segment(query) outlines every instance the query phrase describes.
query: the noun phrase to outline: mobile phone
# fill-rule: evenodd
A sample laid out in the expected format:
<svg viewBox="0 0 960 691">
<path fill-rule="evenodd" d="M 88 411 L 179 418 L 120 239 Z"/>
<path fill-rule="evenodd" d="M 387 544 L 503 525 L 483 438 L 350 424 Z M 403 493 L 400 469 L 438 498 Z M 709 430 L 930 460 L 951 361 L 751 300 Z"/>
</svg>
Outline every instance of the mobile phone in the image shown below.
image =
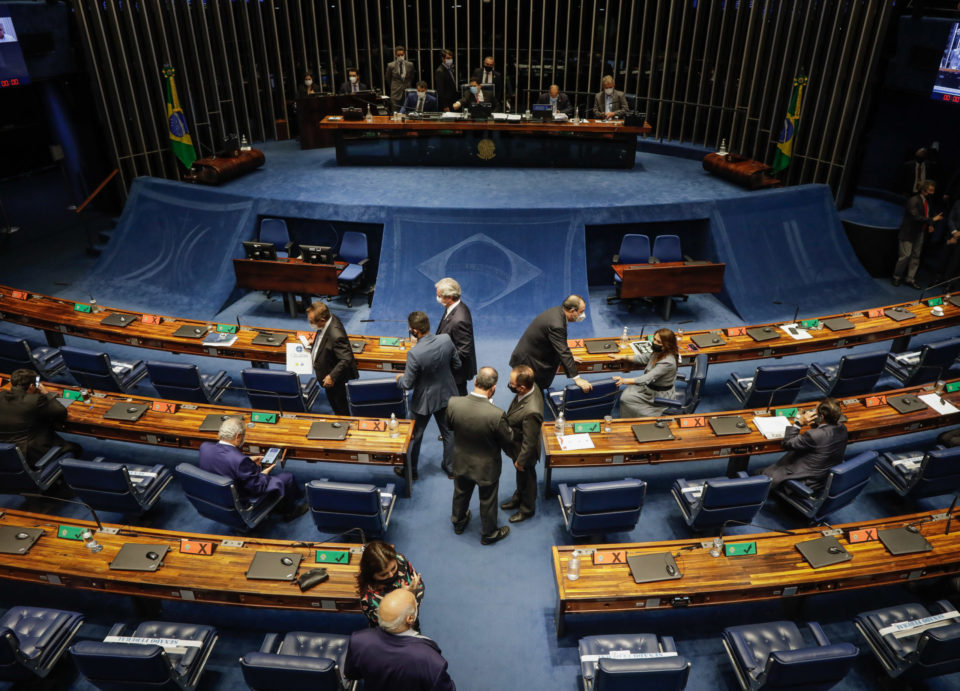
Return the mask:
<svg viewBox="0 0 960 691">
<path fill-rule="evenodd" d="M 35 378 L 35 387 L 39 388 L 41 382 L 41 378 L 38 374 Z"/>
<path fill-rule="evenodd" d="M 275 447 L 271 447 L 266 453 L 263 458 L 262 462 L 262 466 L 270 466 L 274 464 L 279 460 L 282 453 L 282 449 Z"/>
</svg>

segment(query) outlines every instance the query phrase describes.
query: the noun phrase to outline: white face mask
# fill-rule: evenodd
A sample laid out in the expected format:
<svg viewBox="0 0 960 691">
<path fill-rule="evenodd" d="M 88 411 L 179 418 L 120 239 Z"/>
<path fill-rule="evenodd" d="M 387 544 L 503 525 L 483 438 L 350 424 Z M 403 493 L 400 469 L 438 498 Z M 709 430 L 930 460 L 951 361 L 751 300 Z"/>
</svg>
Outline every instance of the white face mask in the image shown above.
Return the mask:
<svg viewBox="0 0 960 691">
<path fill-rule="evenodd" d="M 582 322 L 586 319 L 585 311 L 578 314 L 574 321 L 577 322 Z"/>
<path fill-rule="evenodd" d="M 352 84 L 357 82 L 357 77 L 355 76 L 350 76 L 349 79 L 350 83 L 352 83 Z"/>
<path fill-rule="evenodd" d="M 445 59 L 443 62 L 445 66 L 449 68 L 453 65 L 453 59 Z"/>
<path fill-rule="evenodd" d="M 609 95 L 613 95 L 614 91 L 614 89 L 612 88 L 605 88 L 604 91 L 605 94 L 609 96 Z"/>
<path fill-rule="evenodd" d="M 474 86 L 470 86 L 469 91 L 470 89 L 471 94 L 475 94 L 474 95 L 478 93 L 478 87 Z"/>
<path fill-rule="evenodd" d="M 437 295 L 436 297 L 436 301 L 440 304 L 443 305 L 443 300 L 441 296 Z"/>
<path fill-rule="evenodd" d="M 305 85 L 308 86 L 308 87 L 312 85 L 313 81 L 310 79 L 306 79 L 304 82 Z"/>
<path fill-rule="evenodd" d="M 400 63 L 404 62 L 404 56 L 402 55 L 398 55 L 396 59 L 398 63 Z"/>
</svg>

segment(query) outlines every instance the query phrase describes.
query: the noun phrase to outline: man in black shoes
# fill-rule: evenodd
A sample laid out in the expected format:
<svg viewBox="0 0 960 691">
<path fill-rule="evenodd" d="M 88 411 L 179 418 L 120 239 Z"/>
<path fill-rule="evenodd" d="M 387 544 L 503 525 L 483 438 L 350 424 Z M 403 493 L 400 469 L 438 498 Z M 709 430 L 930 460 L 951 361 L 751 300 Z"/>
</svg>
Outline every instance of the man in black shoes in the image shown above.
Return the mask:
<svg viewBox="0 0 960 691">
<path fill-rule="evenodd" d="M 536 464 L 540 457 L 544 402 L 540 389 L 535 383 L 533 369 L 526 365 L 519 365 L 511 371 L 509 388 L 516 394 L 507 411 L 507 419 L 514 436 L 514 444 L 508 455 L 512 458 L 516 471 L 516 490 L 509 500 L 501 504 L 501 509 L 517 511 L 508 518 L 511 523 L 521 522 L 533 516 L 535 511 L 537 477 L 536 472 Z"/>
</svg>

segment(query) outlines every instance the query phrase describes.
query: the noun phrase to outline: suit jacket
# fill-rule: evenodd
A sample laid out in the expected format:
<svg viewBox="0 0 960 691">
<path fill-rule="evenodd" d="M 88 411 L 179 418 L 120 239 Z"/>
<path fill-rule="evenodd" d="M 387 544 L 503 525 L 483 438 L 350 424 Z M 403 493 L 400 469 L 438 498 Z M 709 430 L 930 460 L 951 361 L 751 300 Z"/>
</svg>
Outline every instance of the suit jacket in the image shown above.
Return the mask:
<svg viewBox="0 0 960 691">
<path fill-rule="evenodd" d="M 935 213 L 933 209 L 932 200 L 927 200 L 928 214 L 924 215 L 924 199 L 922 194 L 915 194 L 909 198 L 906 204 L 905 212 L 898 235 L 898 240 L 916 242 L 927 226 L 932 226 L 933 222 L 932 217 Z"/>
<path fill-rule="evenodd" d="M 509 363 L 511 367 L 521 364 L 526 364 L 532 367 L 538 384 L 551 381 L 558 365 L 562 364 L 565 372 L 571 378 L 577 376 L 578 370 L 567 343 L 567 321 L 561 306 L 555 306 L 541 313 L 531 322 L 513 351 Z"/>
<path fill-rule="evenodd" d="M 447 664 L 435 642 L 426 637 L 389 634 L 378 627 L 354 632 L 351 636 L 344 665 L 344 676 L 350 679 L 363 679 L 365 691 L 455 691 L 456 688 L 447 671 Z"/>
<path fill-rule="evenodd" d="M 499 100 L 505 98 L 504 89 L 503 76 L 501 72 L 495 69 L 493 73 L 493 83 L 495 95 L 495 99 Z M 484 71 L 481 66 L 473 71 L 472 78 L 477 80 L 482 85 L 483 83 Z"/>
<path fill-rule="evenodd" d="M 233 479 L 241 499 L 255 500 L 271 492 L 278 492 L 282 495 L 284 491 L 284 484 L 280 479 L 264 474 L 258 466 L 239 449 L 230 444 L 215 442 L 204 442 L 199 449 L 199 467 L 203 470 Z"/>
<path fill-rule="evenodd" d="M 563 113 L 569 116 L 573 112 L 573 107 L 569 100 L 568 96 L 561 91 L 558 95 L 557 104 L 557 113 Z M 536 103 L 550 105 L 550 97 L 549 92 L 542 93 Z"/>
<path fill-rule="evenodd" d="M 541 389 L 534 383 L 533 389 L 523 400 L 519 400 L 519 396 L 515 396 L 507 412 L 507 419 L 513 433 L 513 448 L 507 453 L 513 461 L 524 468 L 532 467 L 538 462 L 541 454 L 541 429 L 543 421 L 544 402 Z"/>
<path fill-rule="evenodd" d="M 453 103 L 457 101 L 459 94 L 458 84 L 456 83 L 455 74 L 448 70 L 445 65 L 441 64 L 436 70 L 434 74 L 434 88 L 437 92 L 438 102 L 438 107 L 442 110 L 452 108 Z"/>
<path fill-rule="evenodd" d="M 612 97 L 612 111 L 616 117 L 623 117 L 629 109 L 625 95 L 623 91 L 614 90 Z M 606 95 L 602 90 L 595 95 L 595 104 L 594 113 L 596 117 L 603 118 L 607 111 L 605 103 Z"/>
<path fill-rule="evenodd" d="M 453 474 L 458 477 L 466 477 L 483 486 L 494 484 L 499 481 L 502 465 L 501 450 L 508 453 L 512 450 L 514 441 L 512 432 L 505 413 L 486 399 L 472 394 L 450 398 L 447 408 L 447 422 L 454 434 L 452 457 Z"/>
<path fill-rule="evenodd" d="M 355 86 L 348 81 L 340 85 L 339 91 L 340 94 L 349 94 L 354 93 L 353 88 L 351 87 Z M 356 85 L 358 92 L 367 91 L 369 90 L 366 84 L 358 81 Z"/>
<path fill-rule="evenodd" d="M 401 112 L 405 113 L 409 111 L 416 111 L 416 107 L 418 102 L 418 93 L 409 93 L 402 107 Z M 424 107 L 422 112 L 439 112 L 438 99 L 429 93 L 426 95 Z"/>
<path fill-rule="evenodd" d="M 55 394 L 27 393 L 25 389 L 11 388 L 0 392 L 0 441 L 15 444 L 21 451 L 31 466 L 54 446 L 58 445 L 61 441 L 54 432 L 55 428 L 67 419 L 67 410 L 57 399 Z"/>
<path fill-rule="evenodd" d="M 318 380 L 322 383 L 323 378 L 329 374 L 337 385 L 344 384 L 348 380 L 359 378 L 359 373 L 349 340 L 341 321 L 331 314 L 329 323 L 317 349 L 312 351 L 314 368 Z M 315 338 L 319 338 L 321 331 L 317 331 Z"/>
<path fill-rule="evenodd" d="M 412 62 L 406 60 L 404 68 L 404 76 L 401 77 L 396 61 L 391 61 L 387 66 L 385 76 L 385 83 L 389 90 L 391 101 L 396 104 L 403 103 L 406 89 L 415 86 L 416 71 Z"/>
<path fill-rule="evenodd" d="M 777 463 L 774 468 L 779 470 L 776 476 L 772 476 L 774 484 L 792 479 L 803 480 L 813 489 L 821 489 L 831 467 L 842 462 L 847 443 L 848 433 L 844 424 L 821 424 L 802 433 L 793 425 L 787 427 L 781 446 L 789 451 Z"/>
<path fill-rule="evenodd" d="M 472 379 L 477 374 L 477 365 L 472 318 L 469 308 L 461 301 L 451 312 L 449 316 L 444 315 L 437 327 L 436 333 L 449 335 L 454 344 L 460 359 L 461 365 L 454 373 L 454 379 L 458 384 Z"/>
<path fill-rule="evenodd" d="M 412 412 L 423 415 L 428 415 L 447 407 L 447 401 L 458 394 L 453 372 L 461 366 L 460 359 L 452 340 L 445 334 L 438 335 L 426 334 L 407 352 L 405 371 L 399 385 L 404 389 L 413 389 L 410 408 Z"/>
<path fill-rule="evenodd" d="M 467 110 L 468 106 L 472 105 L 478 102 L 477 96 L 468 91 L 458 100 L 461 104 L 460 112 Z M 495 93 L 492 93 L 488 88 L 483 95 L 485 102 L 491 103 L 494 111 L 500 111 L 500 103 Z"/>
</svg>

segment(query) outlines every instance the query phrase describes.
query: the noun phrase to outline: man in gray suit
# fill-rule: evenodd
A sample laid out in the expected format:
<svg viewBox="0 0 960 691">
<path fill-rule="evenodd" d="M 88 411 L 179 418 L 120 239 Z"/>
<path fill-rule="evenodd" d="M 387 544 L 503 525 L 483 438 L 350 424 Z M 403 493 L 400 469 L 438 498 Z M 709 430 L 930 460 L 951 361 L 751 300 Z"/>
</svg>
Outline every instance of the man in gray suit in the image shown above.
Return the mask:
<svg viewBox="0 0 960 691">
<path fill-rule="evenodd" d="M 503 510 L 517 510 L 508 518 L 511 523 L 521 522 L 533 516 L 535 511 L 537 477 L 536 466 L 541 454 L 541 428 L 543 421 L 544 400 L 540 388 L 536 385 L 532 368 L 527 365 L 518 365 L 511 371 L 509 389 L 516 394 L 507 411 L 507 419 L 514 436 L 514 443 L 508 454 L 513 461 L 516 471 L 516 490 L 510 500 L 500 504 Z"/>
<path fill-rule="evenodd" d="M 416 73 L 414 65 L 405 58 L 405 47 L 399 44 L 395 50 L 395 61 L 388 63 L 385 75 L 385 83 L 389 90 L 391 101 L 396 109 L 403 105 L 405 98 L 405 90 L 414 86 Z"/>
<path fill-rule="evenodd" d="M 807 410 L 797 416 L 792 426 L 786 428 L 781 447 L 789 451 L 776 463 L 759 472 L 772 478 L 771 489 L 788 480 L 800 480 L 816 491 L 821 489 L 831 467 L 842 462 L 848 438 L 847 428 L 840 422 L 843 410 L 834 398 L 825 398 L 818 405 L 816 411 Z M 812 424 L 819 415 L 820 421 L 806 432 L 799 433 L 803 426 Z"/>
<path fill-rule="evenodd" d="M 623 118 L 629 109 L 624 92 L 615 89 L 615 83 L 614 78 L 610 75 L 605 75 L 602 80 L 602 90 L 595 95 L 595 103 L 594 114 L 596 118 L 608 119 L 615 118 Z"/>
<path fill-rule="evenodd" d="M 461 367 L 461 362 L 452 340 L 448 334 L 431 334 L 430 322 L 426 314 L 420 310 L 408 314 L 409 333 L 418 342 L 408 351 L 404 373 L 396 376 L 402 389 L 413 390 L 410 407 L 414 421 L 414 431 L 409 454 L 413 479 L 418 479 L 418 465 L 420 448 L 426 425 L 432 415 L 436 422 L 443 440 L 443 457 L 441 468 L 452 478 L 450 462 L 453 445 L 453 436 L 447 423 L 446 412 L 448 399 L 458 394 L 453 372 Z M 396 475 L 403 476 L 403 468 L 396 467 Z"/>
<path fill-rule="evenodd" d="M 473 493 L 474 486 L 478 486 L 482 526 L 481 543 L 487 545 L 501 540 L 509 534 L 509 526 L 497 527 L 497 492 L 502 463 L 501 451 L 509 453 L 513 447 L 513 434 L 504 412 L 492 403 L 498 377 L 497 371 L 490 367 L 481 367 L 475 379 L 473 391 L 469 395 L 450 398 L 447 410 L 447 421 L 454 434 L 454 444 L 452 460 L 454 475 L 454 489 L 451 520 L 456 534 L 463 533 L 471 517 L 468 507 Z"/>
</svg>

